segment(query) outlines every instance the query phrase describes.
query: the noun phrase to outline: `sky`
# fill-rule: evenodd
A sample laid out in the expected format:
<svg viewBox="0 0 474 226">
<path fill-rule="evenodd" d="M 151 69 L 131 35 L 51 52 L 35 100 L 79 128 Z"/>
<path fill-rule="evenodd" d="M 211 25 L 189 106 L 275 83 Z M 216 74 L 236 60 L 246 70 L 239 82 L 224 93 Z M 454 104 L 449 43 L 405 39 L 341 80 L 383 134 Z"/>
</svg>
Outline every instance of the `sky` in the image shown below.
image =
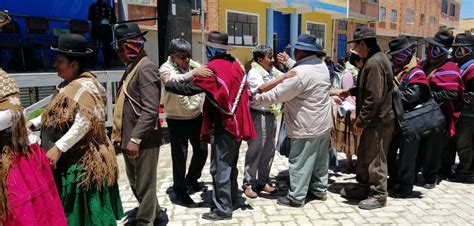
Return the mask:
<svg viewBox="0 0 474 226">
<path fill-rule="evenodd" d="M 460 15 L 461 19 L 468 18 L 474 18 L 474 0 L 463 0 L 463 2 L 461 6 L 461 11 Z"/>
</svg>

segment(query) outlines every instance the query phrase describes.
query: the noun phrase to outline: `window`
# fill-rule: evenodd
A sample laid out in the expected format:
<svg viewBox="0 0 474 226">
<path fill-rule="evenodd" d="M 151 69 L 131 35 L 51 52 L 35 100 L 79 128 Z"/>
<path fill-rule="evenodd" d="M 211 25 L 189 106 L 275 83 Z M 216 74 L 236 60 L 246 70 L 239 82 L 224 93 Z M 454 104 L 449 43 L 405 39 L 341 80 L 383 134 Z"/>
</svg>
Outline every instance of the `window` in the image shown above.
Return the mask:
<svg viewBox="0 0 474 226">
<path fill-rule="evenodd" d="M 407 9 L 406 12 L 406 23 L 411 24 L 415 23 L 414 22 L 414 14 L 413 10 L 409 9 Z"/>
<path fill-rule="evenodd" d="M 380 7 L 379 10 L 379 21 L 385 21 L 386 19 L 386 8 L 384 7 Z"/>
<path fill-rule="evenodd" d="M 398 20 L 397 15 L 397 10 L 393 10 L 392 8 L 391 13 L 391 22 L 393 23 L 397 23 L 397 18 Z"/>
<path fill-rule="evenodd" d="M 431 28 L 433 28 L 435 26 L 436 22 L 436 18 L 434 17 L 430 17 L 429 26 Z"/>
<path fill-rule="evenodd" d="M 249 14 L 233 12 L 227 11 L 227 31 L 229 36 L 228 40 L 229 44 L 244 46 L 256 46 L 258 42 L 258 25 L 259 19 L 258 15 Z"/>
<path fill-rule="evenodd" d="M 456 8 L 455 4 L 451 4 L 450 7 L 450 16 L 454 17 L 455 15 Z"/>
<path fill-rule="evenodd" d="M 368 0 L 368 2 L 377 3 L 377 0 Z"/>
<path fill-rule="evenodd" d="M 320 44 L 324 49 L 325 43 L 325 25 L 323 24 L 312 23 L 308 22 L 307 25 L 307 30 L 309 33 L 310 34 L 315 36 L 316 38 L 316 43 Z"/>
<path fill-rule="evenodd" d="M 201 5 L 201 0 L 191 0 L 191 9 L 198 10 L 200 10 L 202 8 Z"/>
<path fill-rule="evenodd" d="M 356 23 L 356 28 L 365 27 L 365 24 L 360 23 Z"/>
<path fill-rule="evenodd" d="M 421 14 L 420 21 L 420 25 L 424 25 L 425 21 L 425 14 Z"/>
<path fill-rule="evenodd" d="M 139 4 L 150 5 L 152 2 L 152 0 L 128 0 L 129 3 Z"/>
<path fill-rule="evenodd" d="M 441 7 L 442 7 L 441 11 L 443 15 L 444 14 L 447 15 L 448 13 L 448 4 L 447 0 L 442 0 Z"/>
<path fill-rule="evenodd" d="M 342 30 L 347 30 L 347 21 L 341 20 L 339 20 L 339 29 Z"/>
</svg>

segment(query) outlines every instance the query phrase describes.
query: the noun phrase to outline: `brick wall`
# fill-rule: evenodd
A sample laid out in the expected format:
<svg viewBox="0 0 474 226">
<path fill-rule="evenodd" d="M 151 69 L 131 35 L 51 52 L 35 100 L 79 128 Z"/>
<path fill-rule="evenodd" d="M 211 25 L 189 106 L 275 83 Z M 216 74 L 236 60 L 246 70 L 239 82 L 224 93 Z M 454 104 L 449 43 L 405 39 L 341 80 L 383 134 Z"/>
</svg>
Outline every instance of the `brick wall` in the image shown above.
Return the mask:
<svg viewBox="0 0 474 226">
<path fill-rule="evenodd" d="M 157 17 L 157 9 L 156 5 L 145 5 L 133 4 L 129 4 L 128 7 L 128 16 L 129 20 L 141 19 L 148 18 L 153 18 Z M 157 26 L 157 22 L 156 20 L 152 20 L 150 21 L 146 21 L 138 22 L 139 25 L 152 26 Z"/>
<path fill-rule="evenodd" d="M 460 8 L 460 4 L 458 1 L 454 0 L 448 0 L 448 10 L 447 14 L 442 13 L 442 11 L 441 0 L 437 0 L 439 5 L 438 13 L 440 14 L 440 18 L 439 23 L 441 27 L 453 28 L 457 28 L 459 25 Z M 451 4 L 455 4 L 455 12 L 454 16 L 451 16 Z"/>
</svg>

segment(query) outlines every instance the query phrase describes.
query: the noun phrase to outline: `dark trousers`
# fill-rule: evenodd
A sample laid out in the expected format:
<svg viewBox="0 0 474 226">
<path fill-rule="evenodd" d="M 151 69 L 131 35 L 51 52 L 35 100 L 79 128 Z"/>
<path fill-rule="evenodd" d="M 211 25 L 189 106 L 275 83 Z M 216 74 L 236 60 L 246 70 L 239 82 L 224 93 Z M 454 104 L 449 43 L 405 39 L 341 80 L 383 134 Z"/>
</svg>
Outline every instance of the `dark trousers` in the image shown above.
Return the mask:
<svg viewBox="0 0 474 226">
<path fill-rule="evenodd" d="M 201 176 L 202 171 L 207 159 L 208 151 L 206 143 L 200 141 L 200 133 L 202 122 L 202 115 L 194 119 L 184 120 L 166 119 L 170 135 L 170 141 L 172 158 L 173 176 L 173 187 L 175 191 L 183 192 L 187 192 L 187 186 L 193 183 L 196 183 Z M 188 140 L 193 148 L 193 153 L 187 174 L 186 173 L 186 165 L 188 150 Z"/>
<path fill-rule="evenodd" d="M 421 161 L 423 159 L 428 159 L 428 161 L 423 161 L 418 164 L 423 166 L 423 174 L 428 181 L 432 181 L 431 178 L 436 176 L 437 167 L 436 163 L 440 152 L 440 146 L 436 147 L 436 140 L 442 139 L 441 133 L 437 133 L 417 140 L 407 140 L 400 134 L 393 138 L 387 160 L 388 158 L 389 170 L 389 184 L 399 185 L 399 192 L 405 192 L 412 191 L 416 179 L 417 171 L 417 161 Z M 397 157 L 397 150 L 399 147 L 399 153 Z M 420 155 L 422 158 L 418 160 L 417 159 Z"/>
<path fill-rule="evenodd" d="M 213 203 L 215 207 L 214 211 L 221 216 L 232 216 L 233 206 L 237 204 L 238 196 L 238 188 L 237 179 L 238 173 L 237 164 L 239 153 L 240 143 L 236 140 L 235 136 L 229 133 L 222 128 L 215 128 L 221 126 L 217 123 L 214 129 L 215 133 L 211 141 L 211 161 L 210 172 L 213 178 Z"/>
<path fill-rule="evenodd" d="M 156 217 L 158 217 L 161 210 L 156 194 L 157 178 L 157 168 L 159 153 L 159 146 L 154 148 L 144 149 L 140 149 L 138 158 L 129 158 L 127 154 L 123 154 L 126 167 L 126 173 L 133 193 L 139 203 L 139 205 L 136 216 L 137 225 L 149 225 L 153 223 Z"/>
<path fill-rule="evenodd" d="M 456 173 L 466 174 L 469 173 L 474 173 L 474 151 L 473 147 L 474 141 L 474 117 L 461 116 L 456 126 L 456 136 L 457 150 L 459 157 L 460 162 L 456 169 Z"/>
<path fill-rule="evenodd" d="M 442 148 L 439 161 L 439 167 L 438 174 L 442 177 L 447 177 L 451 175 L 452 173 L 452 168 L 455 162 L 456 152 L 456 138 L 454 137 L 450 137 L 446 134 L 443 134 L 442 141 Z"/>
<path fill-rule="evenodd" d="M 442 155 L 443 149 L 447 140 L 447 136 L 443 133 L 434 133 L 428 137 L 424 138 L 420 143 L 418 148 L 419 152 L 417 156 L 417 165 L 415 173 L 418 173 L 422 167 L 423 178 L 425 179 L 425 183 L 431 184 L 436 182 L 436 177 L 439 171 L 441 164 Z"/>
<path fill-rule="evenodd" d="M 384 199 L 387 197 L 387 175 L 388 177 L 387 161 L 386 157 L 387 155 L 394 127 L 394 120 L 389 121 L 389 122 L 373 127 L 364 128 L 358 148 L 356 170 L 356 178 L 359 183 L 369 189 L 369 196 Z"/>
</svg>

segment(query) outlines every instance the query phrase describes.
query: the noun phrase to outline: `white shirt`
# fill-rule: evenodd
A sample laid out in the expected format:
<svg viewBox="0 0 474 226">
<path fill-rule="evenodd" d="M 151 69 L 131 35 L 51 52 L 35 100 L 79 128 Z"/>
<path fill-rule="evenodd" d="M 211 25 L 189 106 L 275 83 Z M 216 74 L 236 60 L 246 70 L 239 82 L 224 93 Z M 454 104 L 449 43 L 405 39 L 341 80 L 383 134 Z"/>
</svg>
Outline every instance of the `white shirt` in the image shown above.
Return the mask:
<svg viewBox="0 0 474 226">
<path fill-rule="evenodd" d="M 74 122 L 70 128 L 54 145 L 62 152 L 66 152 L 70 149 L 84 137 L 90 130 L 91 122 L 86 118 L 82 116 L 79 111 L 75 116 Z M 41 115 L 29 121 L 36 127 L 39 127 L 41 124 Z"/>
</svg>

